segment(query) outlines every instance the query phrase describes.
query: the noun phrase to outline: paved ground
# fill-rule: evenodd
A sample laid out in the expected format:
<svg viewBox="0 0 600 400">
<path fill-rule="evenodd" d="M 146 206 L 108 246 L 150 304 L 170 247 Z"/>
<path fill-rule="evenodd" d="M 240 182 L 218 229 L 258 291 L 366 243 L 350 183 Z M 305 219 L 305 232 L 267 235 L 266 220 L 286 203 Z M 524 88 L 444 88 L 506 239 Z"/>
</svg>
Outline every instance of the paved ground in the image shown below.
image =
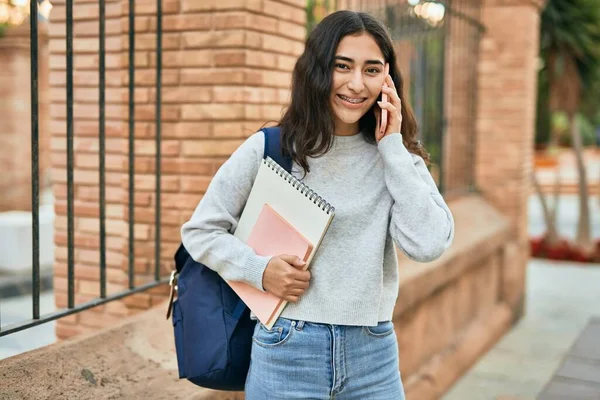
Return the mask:
<svg viewBox="0 0 600 400">
<path fill-rule="evenodd" d="M 448 392 L 443 400 L 492 400 L 504 398 L 535 399 L 560 366 L 564 357 L 593 316 L 600 316 L 600 265 L 588 266 L 582 264 L 533 260 L 528 264 L 527 279 L 527 302 L 525 317 Z M 576 196 L 562 196 L 559 211 L 559 229 L 562 235 L 574 238 L 578 211 Z M 530 200 L 530 233 L 537 235 L 543 233 L 544 225 L 538 199 L 533 196 Z M 591 202 L 595 237 L 600 237 L 600 212 L 596 197 Z M 578 400 L 600 399 L 599 397 L 572 397 Z"/>
<path fill-rule="evenodd" d="M 32 309 L 31 290 L 32 284 L 31 273 L 11 273 L 0 271 L 0 330 L 10 325 L 24 321 L 32 318 Z M 56 338 L 54 331 L 56 322 L 50 322 L 20 332 L 0 337 L 0 360 L 27 351 L 42 347 L 55 342 Z M 40 272 L 40 312 L 41 316 L 55 311 L 54 295 L 51 289 L 52 285 L 52 265 L 40 265 Z M 54 204 L 51 190 L 47 189 L 41 193 L 40 202 L 41 206 Z"/>
<path fill-rule="evenodd" d="M 600 399 L 600 348 L 599 344 L 600 332 L 600 318 L 593 318 L 589 322 L 574 344 L 570 349 L 559 368 L 550 381 L 545 387 L 539 396 L 539 400 L 591 399 Z"/>
<path fill-rule="evenodd" d="M 529 264 L 527 278 L 528 287 L 526 313 L 523 319 L 456 384 L 443 400 L 491 400 L 507 396 L 513 396 L 524 399 L 535 399 L 560 365 L 563 357 L 592 316 L 600 316 L 600 267 L 584 267 L 574 264 L 555 263 L 533 259 Z"/>
<path fill-rule="evenodd" d="M 0 360 L 17 354 L 53 343 L 56 339 L 54 331 L 55 326 L 55 322 L 50 322 L 29 329 L 5 336 L 0 337 Z M 32 304 L 30 295 L 27 296 L 15 297 L 7 299 L 0 299 L 0 320 L 2 328 L 31 318 L 32 314 Z M 41 294 L 40 299 L 40 314 L 43 315 L 55 311 L 53 292 L 48 291 Z"/>
</svg>

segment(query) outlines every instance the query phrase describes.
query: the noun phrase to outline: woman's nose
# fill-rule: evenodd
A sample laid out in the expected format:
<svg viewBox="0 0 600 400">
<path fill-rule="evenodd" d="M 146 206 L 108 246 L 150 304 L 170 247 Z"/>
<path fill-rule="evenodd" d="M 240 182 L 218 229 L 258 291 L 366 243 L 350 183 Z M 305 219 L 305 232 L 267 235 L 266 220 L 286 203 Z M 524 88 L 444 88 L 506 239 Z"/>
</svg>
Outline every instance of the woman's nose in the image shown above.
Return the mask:
<svg viewBox="0 0 600 400">
<path fill-rule="evenodd" d="M 364 88 L 364 84 L 363 77 L 361 71 L 356 70 L 358 71 L 353 72 L 351 77 L 348 83 L 348 88 L 352 91 L 356 93 L 360 93 Z"/>
</svg>

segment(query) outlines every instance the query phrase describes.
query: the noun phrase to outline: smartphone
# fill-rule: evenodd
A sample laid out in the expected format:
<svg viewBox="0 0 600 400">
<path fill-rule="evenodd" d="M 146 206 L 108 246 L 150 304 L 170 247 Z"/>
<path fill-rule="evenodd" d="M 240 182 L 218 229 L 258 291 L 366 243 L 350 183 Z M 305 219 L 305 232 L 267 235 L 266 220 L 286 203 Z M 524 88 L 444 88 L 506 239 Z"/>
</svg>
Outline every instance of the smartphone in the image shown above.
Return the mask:
<svg viewBox="0 0 600 400">
<path fill-rule="evenodd" d="M 386 130 L 387 126 L 388 112 L 386 109 L 382 109 L 381 114 L 380 133 L 384 133 Z M 389 63 L 386 63 L 384 67 L 384 77 L 388 77 L 386 76 L 389 75 Z M 388 100 L 388 96 L 386 93 L 382 92 L 381 101 L 383 102 L 387 102 Z M 384 81 L 384 86 L 387 87 L 387 85 Z"/>
</svg>

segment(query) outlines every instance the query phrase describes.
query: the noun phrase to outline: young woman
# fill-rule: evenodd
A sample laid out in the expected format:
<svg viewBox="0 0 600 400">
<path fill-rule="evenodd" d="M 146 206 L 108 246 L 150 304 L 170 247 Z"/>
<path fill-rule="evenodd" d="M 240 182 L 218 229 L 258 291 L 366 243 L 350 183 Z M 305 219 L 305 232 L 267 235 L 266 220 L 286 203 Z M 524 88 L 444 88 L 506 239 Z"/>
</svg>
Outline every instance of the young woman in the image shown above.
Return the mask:
<svg viewBox="0 0 600 400">
<path fill-rule="evenodd" d="M 358 399 L 404 399 L 404 393 L 399 371 L 398 348 L 392 317 L 398 290 L 398 266 L 394 244 L 412 259 L 425 262 L 437 259 L 452 242 L 454 229 L 453 218 L 426 167 L 427 154 L 417 140 L 417 126 L 410 108 L 404 98 L 403 83 L 390 37 L 382 24 L 367 14 L 341 10 L 325 18 L 312 32 L 294 69 L 291 104 L 280 122 L 283 149 L 294 161 L 293 174 L 335 206 L 336 215 L 308 271 L 302 271 L 302 261 L 287 255 L 261 257 L 232 235 L 251 189 L 263 156 L 264 136 L 259 132 L 248 138 L 219 170 L 192 217 L 182 228 L 183 243 L 193 258 L 215 270 L 225 279 L 244 281 L 290 302 L 272 329 L 257 323 L 253 338 L 251 365 L 246 384 L 246 399 Z M 382 110 L 387 110 L 388 121 L 384 131 L 378 126 Z M 378 102 L 381 92 L 386 93 L 389 101 Z M 389 76 L 383 72 L 389 63 Z"/>
</svg>

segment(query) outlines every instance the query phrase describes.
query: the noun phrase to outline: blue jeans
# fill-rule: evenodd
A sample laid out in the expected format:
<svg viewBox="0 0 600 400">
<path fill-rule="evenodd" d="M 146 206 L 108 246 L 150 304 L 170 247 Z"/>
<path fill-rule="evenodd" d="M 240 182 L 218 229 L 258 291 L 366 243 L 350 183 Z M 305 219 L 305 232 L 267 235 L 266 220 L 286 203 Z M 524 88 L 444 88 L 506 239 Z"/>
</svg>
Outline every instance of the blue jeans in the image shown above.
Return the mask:
<svg viewBox="0 0 600 400">
<path fill-rule="evenodd" d="M 404 392 L 399 371 L 398 350 L 397 340 L 392 321 L 381 322 L 375 327 L 346 326 L 322 324 L 287 319 L 280 317 L 273 328 L 269 331 L 258 321 L 254 332 L 250 367 L 245 388 L 246 400 L 286 399 L 343 400 L 405 400 Z"/>
</svg>

